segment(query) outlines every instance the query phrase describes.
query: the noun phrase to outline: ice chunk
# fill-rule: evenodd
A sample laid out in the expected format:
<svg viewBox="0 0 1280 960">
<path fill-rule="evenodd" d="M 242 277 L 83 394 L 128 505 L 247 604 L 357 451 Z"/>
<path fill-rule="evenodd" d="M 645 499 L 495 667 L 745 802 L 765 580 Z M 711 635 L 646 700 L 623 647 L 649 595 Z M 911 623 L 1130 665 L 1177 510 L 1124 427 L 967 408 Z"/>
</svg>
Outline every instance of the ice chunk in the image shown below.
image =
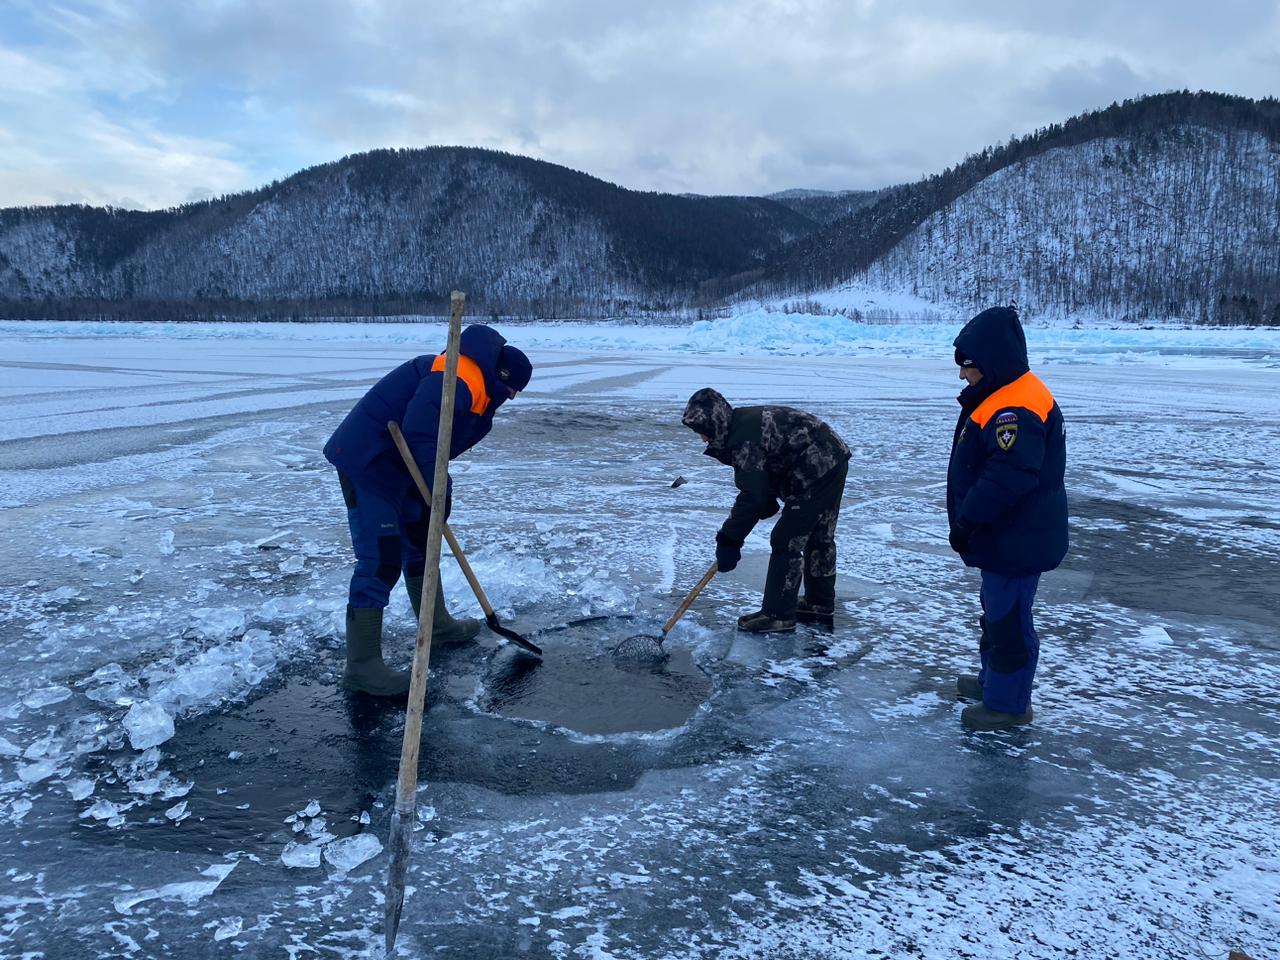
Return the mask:
<svg viewBox="0 0 1280 960">
<path fill-rule="evenodd" d="M 209 639 L 226 639 L 243 633 L 245 628 L 245 615 L 242 609 L 231 607 L 196 608 L 191 614 L 196 621 L 196 629 Z"/>
<path fill-rule="evenodd" d="M 172 676 L 152 685 L 151 699 L 163 704 L 174 713 L 195 706 L 203 706 L 243 694 L 268 676 L 278 657 L 278 651 L 269 632 L 255 629 L 246 631 L 239 640 L 215 646 L 202 652 L 187 662 L 173 668 Z M 243 625 L 244 615 L 236 611 L 222 622 L 223 629 L 233 621 Z"/>
<path fill-rule="evenodd" d="M 72 695 L 72 691 L 68 687 L 57 685 L 52 685 L 31 692 L 22 697 L 23 704 L 31 709 L 37 709 L 64 701 Z"/>
<path fill-rule="evenodd" d="M 115 897 L 113 903 L 116 910 L 123 915 L 131 915 L 133 907 L 148 900 L 158 899 L 167 900 L 178 900 L 187 905 L 191 905 L 211 894 L 235 867 L 236 863 L 216 864 L 203 871 L 200 875 L 211 879 L 168 884 L 161 887 L 148 889 Z"/>
<path fill-rule="evenodd" d="M 1173 644 L 1173 640 L 1165 629 L 1158 625 L 1150 625 L 1140 628 L 1137 645 L 1147 647 L 1166 647 Z"/>
<path fill-rule="evenodd" d="M 180 822 L 190 816 L 187 810 L 188 801 L 182 800 L 165 811 L 165 817 L 176 822 Z"/>
<path fill-rule="evenodd" d="M 174 542 L 175 534 L 173 530 L 166 530 L 161 534 L 160 541 L 159 550 L 162 555 L 172 555 L 174 552 Z"/>
<path fill-rule="evenodd" d="M 159 764 L 161 757 L 161 753 L 155 745 L 144 750 L 136 759 L 133 766 L 135 772 L 145 771 L 154 768 Z"/>
<path fill-rule="evenodd" d="M 124 670 L 119 663 L 112 662 L 98 669 L 89 677 L 77 683 L 77 686 L 89 687 L 84 694 L 91 700 L 102 703 L 120 703 L 121 699 L 138 688 L 137 681 Z"/>
<path fill-rule="evenodd" d="M 150 701 L 139 701 L 131 707 L 122 722 L 133 748 L 140 750 L 153 747 L 170 739 L 174 734 L 175 730 L 172 716 L 160 705 Z"/>
<path fill-rule="evenodd" d="M 78 801 L 86 799 L 94 792 L 96 785 L 96 781 L 91 779 L 76 779 L 67 782 L 66 786 L 72 799 Z"/>
<path fill-rule="evenodd" d="M 156 691 L 157 695 L 179 707 L 206 703 L 223 698 L 224 693 L 233 689 L 236 669 L 233 664 L 210 663 L 200 657 L 201 661 L 185 666 L 170 680 L 165 683 Z"/>
<path fill-rule="evenodd" d="M 278 568 L 280 573 L 288 575 L 302 572 L 305 567 L 305 558 L 297 553 L 288 557 L 280 563 Z"/>
<path fill-rule="evenodd" d="M 333 841 L 324 848 L 324 858 L 340 871 L 347 872 L 379 854 L 382 850 L 382 845 L 378 838 L 371 833 L 362 833 L 354 836 Z"/>
<path fill-rule="evenodd" d="M 316 817 L 321 811 L 321 806 L 318 800 L 312 799 L 306 807 L 299 813 L 303 816 L 311 818 L 312 817 Z"/>
<path fill-rule="evenodd" d="M 290 842 L 285 848 L 281 855 L 281 861 L 287 868 L 312 868 L 320 866 L 323 845 L 323 841 L 307 843 Z"/>
<path fill-rule="evenodd" d="M 48 604 L 63 604 L 79 597 L 80 593 L 76 588 L 68 586 L 64 586 L 43 595 L 43 600 Z"/>
<path fill-rule="evenodd" d="M 243 928 L 243 919 L 239 917 L 228 918 L 223 919 L 217 928 L 214 933 L 213 939 L 217 942 L 229 939 L 240 934 Z"/>
<path fill-rule="evenodd" d="M 21 820 L 32 809 L 32 802 L 26 798 L 18 798 L 12 802 L 11 807 L 12 816 L 14 820 Z"/>
<path fill-rule="evenodd" d="M 24 759 L 34 760 L 57 755 L 64 751 L 64 742 L 51 734 L 30 744 L 23 753 Z"/>
<path fill-rule="evenodd" d="M 5 737 L 0 736 L 0 756 L 18 756 L 22 754 L 22 750 Z"/>
<path fill-rule="evenodd" d="M 310 597 L 303 595 L 295 595 L 286 597 L 275 597 L 264 603 L 259 609 L 258 616 L 267 620 L 281 620 L 286 621 L 298 619 L 314 607 L 315 603 Z"/>
<path fill-rule="evenodd" d="M 18 776 L 24 783 L 37 783 L 44 780 L 56 772 L 59 762 L 58 757 L 44 759 L 18 768 Z"/>
<path fill-rule="evenodd" d="M 97 820 L 109 820 L 119 815 L 119 809 L 118 805 L 110 801 L 104 799 L 100 799 L 79 815 L 81 819 L 91 818 Z"/>
<path fill-rule="evenodd" d="M 155 777 L 148 777 L 128 782 L 128 788 L 130 792 L 137 793 L 146 796 L 150 796 L 159 792 L 167 775 Z"/>
</svg>

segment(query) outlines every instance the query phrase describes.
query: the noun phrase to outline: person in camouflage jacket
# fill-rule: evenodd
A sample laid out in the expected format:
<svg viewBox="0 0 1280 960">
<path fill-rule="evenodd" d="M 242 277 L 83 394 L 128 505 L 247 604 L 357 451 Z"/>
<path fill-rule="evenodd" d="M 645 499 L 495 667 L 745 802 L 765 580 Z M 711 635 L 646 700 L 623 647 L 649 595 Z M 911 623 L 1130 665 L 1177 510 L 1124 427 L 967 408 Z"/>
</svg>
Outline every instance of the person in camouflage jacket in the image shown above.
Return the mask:
<svg viewBox="0 0 1280 960">
<path fill-rule="evenodd" d="M 752 632 L 779 632 L 793 630 L 797 620 L 824 621 L 834 614 L 836 561 L 835 532 L 850 456 L 849 448 L 829 426 L 809 413 L 783 406 L 732 407 L 718 391 L 707 387 L 692 394 L 681 421 L 706 441 L 706 455 L 734 468 L 738 497 L 716 536 L 716 558 L 721 572 L 733 571 L 740 559 L 744 540 L 758 522 L 781 512 L 770 538 L 772 548 L 761 610 L 739 618 L 738 628 Z M 798 595 L 803 580 L 805 597 Z"/>
</svg>

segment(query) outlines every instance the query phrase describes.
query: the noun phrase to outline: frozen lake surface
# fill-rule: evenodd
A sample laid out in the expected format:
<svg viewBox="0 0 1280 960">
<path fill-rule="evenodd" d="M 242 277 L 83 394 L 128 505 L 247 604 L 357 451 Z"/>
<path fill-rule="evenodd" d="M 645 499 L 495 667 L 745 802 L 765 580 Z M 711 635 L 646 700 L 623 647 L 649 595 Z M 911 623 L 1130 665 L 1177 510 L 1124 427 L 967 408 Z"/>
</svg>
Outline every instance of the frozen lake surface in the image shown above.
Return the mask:
<svg viewBox="0 0 1280 960">
<path fill-rule="evenodd" d="M 408 958 L 1225 957 L 1231 947 L 1264 957 L 1280 942 L 1280 637 L 1280 335 L 1254 332 L 1029 330 L 1033 361 L 1067 416 L 1073 548 L 1064 567 L 1044 578 L 1037 618 L 1043 645 L 1032 726 L 1005 735 L 964 733 L 952 679 L 976 665 L 977 579 L 947 549 L 943 488 L 958 388 L 946 326 L 816 328 L 784 343 L 744 321 L 727 327 L 512 326 L 505 332 L 535 360 L 532 389 L 502 410 L 488 439 L 455 466 L 455 529 L 502 619 L 545 646 L 545 661 L 533 663 L 486 632 L 477 646 L 434 651 L 423 739 L 419 819 L 398 953 Z M 443 341 L 443 325 L 216 326 L 1 324 L 0 390 L 7 414 L 0 426 L 0 645 L 8 681 L 0 695 L 0 953 L 2 957 L 379 957 L 387 832 L 404 711 L 338 690 L 350 548 L 338 484 L 319 449 L 351 404 L 390 367 Z M 839 602 L 834 629 L 767 638 L 736 636 L 733 619 L 759 601 L 770 523 L 753 534 L 739 570 L 716 578 L 671 636 L 672 660 L 653 671 L 619 669 L 607 651 L 628 633 L 657 629 L 712 559 L 712 538 L 732 499 L 731 471 L 708 459 L 678 418 L 686 397 L 711 384 L 736 403 L 783 402 L 816 412 L 845 436 L 854 454 L 840 523 Z M 389 658 L 407 664 L 414 626 L 400 588 L 386 618 Z M 478 612 L 454 563 L 445 559 L 445 586 L 455 609 Z"/>
</svg>

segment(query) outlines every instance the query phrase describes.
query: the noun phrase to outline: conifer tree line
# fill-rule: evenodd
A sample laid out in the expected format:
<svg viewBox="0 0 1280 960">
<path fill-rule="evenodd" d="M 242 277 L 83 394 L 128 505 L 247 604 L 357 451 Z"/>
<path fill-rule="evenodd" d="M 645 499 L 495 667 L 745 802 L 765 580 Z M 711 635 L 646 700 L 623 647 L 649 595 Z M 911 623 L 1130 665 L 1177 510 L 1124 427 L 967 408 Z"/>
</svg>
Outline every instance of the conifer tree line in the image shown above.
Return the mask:
<svg viewBox="0 0 1280 960">
<path fill-rule="evenodd" d="M 378 150 L 321 165 L 256 190 L 152 212 L 79 206 L 0 209 L 0 316 L 9 318 L 264 319 L 382 316 L 443 312 L 451 288 L 466 288 L 476 309 L 498 317 L 592 317 L 712 311 L 747 297 L 801 297 L 853 280 L 910 292 L 961 311 L 1015 297 L 1029 315 L 1092 315 L 1139 321 L 1179 318 L 1208 323 L 1280 323 L 1280 102 L 1184 91 L 1123 102 L 984 150 L 932 177 L 881 191 L 792 192 L 767 198 L 682 196 L 627 190 L 577 171 L 515 155 L 471 148 Z"/>
</svg>

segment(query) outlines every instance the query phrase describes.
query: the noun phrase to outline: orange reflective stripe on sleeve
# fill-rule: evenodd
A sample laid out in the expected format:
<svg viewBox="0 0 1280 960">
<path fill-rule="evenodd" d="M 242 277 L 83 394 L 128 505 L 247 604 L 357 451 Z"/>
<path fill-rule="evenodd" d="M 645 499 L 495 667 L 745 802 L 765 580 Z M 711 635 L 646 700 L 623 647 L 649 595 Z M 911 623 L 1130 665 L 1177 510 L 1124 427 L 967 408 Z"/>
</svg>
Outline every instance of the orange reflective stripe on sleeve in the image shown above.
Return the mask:
<svg viewBox="0 0 1280 960">
<path fill-rule="evenodd" d="M 1000 410 L 1015 407 L 1028 409 L 1039 417 L 1045 423 L 1056 401 L 1044 383 L 1032 373 L 1028 372 L 1018 379 L 995 392 L 974 411 L 970 418 L 980 427 L 985 427 L 991 417 Z"/>
<path fill-rule="evenodd" d="M 479 415 L 485 412 L 489 404 L 489 400 L 482 371 L 477 363 L 469 357 L 459 354 L 458 377 L 466 383 L 472 398 L 469 412 Z M 445 369 L 446 356 L 442 354 L 436 357 L 431 368 L 432 372 L 439 372 Z"/>
</svg>

